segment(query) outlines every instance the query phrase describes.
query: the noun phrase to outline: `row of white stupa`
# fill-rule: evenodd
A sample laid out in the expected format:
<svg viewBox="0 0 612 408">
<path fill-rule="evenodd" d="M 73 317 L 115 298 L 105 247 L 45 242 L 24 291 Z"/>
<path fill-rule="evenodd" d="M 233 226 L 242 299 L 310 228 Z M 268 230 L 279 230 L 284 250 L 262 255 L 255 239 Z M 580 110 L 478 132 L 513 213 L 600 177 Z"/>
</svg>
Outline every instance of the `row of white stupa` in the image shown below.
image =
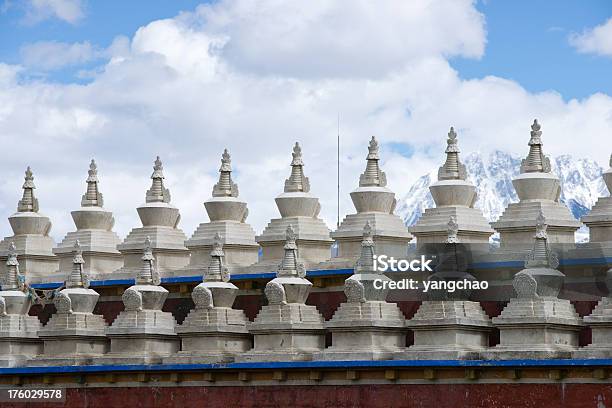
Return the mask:
<svg viewBox="0 0 612 408">
<path fill-rule="evenodd" d="M 0 366 L 41 366 L 151 364 L 211 364 L 233 362 L 328 360 L 498 359 L 551 358 L 611 358 L 612 296 L 603 297 L 590 315 L 584 318 L 579 317 L 570 301 L 558 297 L 565 275 L 557 270 L 558 259 L 549 251 L 546 220 L 540 210 L 530 253 L 523 269 L 514 276 L 513 284 L 516 294 L 498 317 L 489 318 L 477 301 L 470 300 L 470 291 L 428 293 L 414 316 L 407 321 L 396 303 L 387 302 L 388 286 L 377 286 L 376 281 L 391 281 L 384 273 L 374 269 L 371 261 L 376 243 L 368 221 L 363 228 L 359 259 L 354 266 L 354 273 L 344 281 L 345 300 L 327 322 L 314 305 L 305 304 L 313 284 L 307 279 L 292 225 L 287 227 L 282 259 L 276 270 L 276 277 L 267 283 L 264 291 L 267 301 L 253 321 L 249 322 L 243 311 L 232 307 L 239 290 L 230 280 L 220 236 L 216 233 L 203 281 L 191 293 L 195 307 L 179 326 L 171 313 L 162 310 L 169 291 L 162 287 L 150 238 L 146 238 L 135 283 L 122 293 L 124 309 L 109 326 L 102 316 L 93 313 L 100 294 L 90 288 L 78 239 L 72 251 L 72 269 L 62 288 L 54 292 L 53 302 L 57 311 L 43 327 L 36 316 L 27 315 L 32 300 L 21 273 L 13 244 L 10 249 L 0 293 Z M 457 251 L 457 225 L 451 216 L 444 246 L 450 257 L 429 277 L 428 281 L 474 279 L 471 275 L 460 272 Z M 587 347 L 578 348 L 578 333 L 586 324 L 592 328 L 593 340 Z M 489 337 L 493 327 L 500 331 L 500 344 L 489 348 Z M 406 348 L 406 335 L 409 329 L 414 333 L 414 344 Z M 325 333 L 331 333 L 331 346 L 325 347 Z M 612 284 L 612 268 L 607 274 L 606 285 Z"/>
<path fill-rule="evenodd" d="M 332 243 L 324 227 L 322 236 L 316 235 L 318 200 L 308 194 L 308 182 L 303 173 L 299 146 L 295 149 L 291 175 L 277 203 L 283 217 L 272 221 L 260 239 L 265 259 L 255 264 L 267 267 L 277 256 L 276 275 L 265 287 L 266 304 L 251 323 L 241 310 L 231 308 L 239 289 L 231 283 L 224 245 L 233 250 L 234 261 L 258 249 L 251 241 L 252 230 L 244 222 L 247 205 L 237 200 L 237 188 L 230 178 L 229 157 L 225 154 L 220 179 L 206 205 L 212 222 L 201 225 L 191 241 L 193 263 L 187 264 L 181 233 L 176 228 L 179 210 L 169 205 L 169 195 L 163 184 L 161 164 L 157 161 L 146 204 L 138 209 L 144 227 L 135 229 L 115 251 L 116 236 L 111 232 L 113 215 L 103 210 L 94 167 L 91 171 L 81 209 L 72 213 L 78 228 L 56 250 L 64 276 L 69 275 L 62 289 L 53 293 L 56 312 L 44 327 L 28 311 L 32 300 L 19 264 L 47 259 L 32 255 L 47 236 L 50 221 L 37 213 L 31 173 L 27 174 L 19 212 L 9 220 L 16 234 L 9 245 L 0 294 L 0 366 L 155 363 L 217 363 L 234 361 L 418 359 L 480 358 L 609 358 L 612 354 L 612 296 L 602 298 L 590 316 L 580 318 L 569 300 L 557 297 L 565 278 L 547 244 L 553 234 L 562 242 L 567 230 L 576 226 L 562 220 L 567 210 L 558 203 L 558 181 L 551 176 L 548 160 L 542 155 L 539 126 L 534 122 L 529 155 L 515 184 L 522 201 L 511 206 L 494 226 L 503 234 L 529 235 L 530 252 L 523 270 L 513 277 L 515 295 L 499 316 L 490 320 L 477 301 L 470 301 L 468 292 L 433 295 L 423 301 L 414 317 L 407 321 L 396 304 L 386 301 L 388 289 L 378 289 L 373 282 L 390 279 L 372 267 L 371 258 L 384 247 L 405 253 L 410 234 L 393 213 L 394 194 L 385 188 L 385 175 L 379 170 L 376 141 L 371 141 L 367 167 L 352 197 L 358 212 L 348 216 L 332 237 L 339 242 L 340 259 L 327 262 L 332 266 L 354 257 L 354 272 L 343 284 L 347 299 L 326 322 L 315 306 L 305 304 L 312 285 L 305 277 L 304 253 L 315 257 Z M 451 129 L 447 159 L 432 190 L 438 207 L 426 213 L 414 230 L 417 239 L 434 239 L 456 254 L 456 243 L 485 241 L 490 231 L 473 206 L 473 187 L 465 182 L 465 170 L 457 158 L 456 136 Z M 89 287 L 88 261 L 90 270 L 110 266 L 124 255 L 123 271 L 131 271 L 136 283 L 123 292 L 124 309 L 110 325 L 92 312 L 100 295 Z M 191 293 L 195 306 L 181 325 L 177 325 L 171 313 L 161 310 L 169 292 L 160 285 L 160 271 L 169 271 L 179 261 L 188 267 L 206 271 L 202 282 Z M 600 200 L 590 216 L 600 217 L 598 226 L 590 217 L 589 224 L 606 241 L 610 241 L 610 197 Z M 457 279 L 458 262 L 443 263 L 429 279 Z M 593 344 L 578 350 L 578 333 L 588 323 L 593 331 Z M 489 334 L 494 327 L 500 330 L 500 345 L 489 348 Z M 440 219 L 440 231 L 424 228 L 425 220 Z M 405 347 L 408 328 L 414 332 L 414 346 Z M 210 241 L 198 240 L 212 229 L 215 233 Z M 332 333 L 331 347 L 325 347 L 325 332 Z M 26 253 L 18 261 L 16 244 Z M 523 214 L 521 219 L 507 220 L 513 214 Z M 612 172 L 604 174 L 609 188 Z M 605 282 L 612 285 L 612 269 Z M 526 223 L 534 226 L 528 233 Z"/>
<path fill-rule="evenodd" d="M 180 217 L 178 209 L 171 204 L 169 191 L 164 185 L 163 168 L 159 156 L 155 162 L 151 188 L 146 193 L 146 203 L 137 208 L 143 227 L 134 228 L 122 242 L 112 230 L 114 223 L 113 215 L 103 207 L 103 198 L 99 189 L 96 164 L 92 159 L 87 180 L 87 190 L 82 199 L 80 209 L 71 212 L 77 231 L 69 232 L 57 247 L 49 235 L 51 221 L 40 213 L 31 169 L 26 170 L 23 194 L 16 213 L 8 218 L 14 234 L 0 242 L 0 268 L 4 268 L 10 243 L 15 244 L 22 270 L 30 281 L 43 281 L 62 276 L 72 268 L 72 251 L 76 240 L 80 242 L 86 269 L 91 277 L 112 273 L 118 276 L 132 277 L 140 267 L 145 238 L 149 236 L 161 276 L 199 274 L 208 266 L 214 235 L 220 234 L 225 251 L 226 263 L 232 272 L 270 272 L 275 270 L 282 256 L 286 229 L 291 224 L 300 248 L 300 257 L 308 269 L 315 268 L 327 269 L 351 267 L 359 255 L 363 228 L 366 222 L 370 223 L 377 245 L 376 252 L 401 257 L 406 255 L 409 242 L 415 237 L 418 244 L 444 242 L 447 236 L 447 222 L 453 216 L 458 226 L 458 238 L 464 243 L 487 243 L 494 232 L 499 232 L 502 246 L 530 247 L 538 215 L 541 211 L 546 218 L 550 243 L 574 243 L 574 232 L 582 225 L 559 200 L 561 190 L 558 178 L 552 174 L 549 159 L 543 154 L 540 125 L 534 121 L 529 142 L 529 152 L 513 182 L 520 201 L 509 205 L 501 217 L 490 225 L 475 206 L 477 189 L 467 181 L 466 167 L 460 161 L 456 134 L 452 127 L 448 135 L 445 164 L 439 168 L 438 181 L 429 187 L 437 207 L 427 209 L 415 226 L 408 229 L 394 212 L 396 201 L 394 193 L 386 187 L 386 178 L 379 166 L 378 143 L 374 137 L 370 140 L 366 169 L 360 176 L 358 188 L 350 194 L 357 212 L 347 216 L 336 231 L 331 232 L 319 217 L 320 201 L 310 193 L 309 179 L 304 175 L 301 149 L 298 143 L 294 145 L 290 177 L 285 180 L 284 192 L 274 199 L 282 218 L 272 219 L 261 235 L 257 236 L 246 220 L 248 213 L 246 202 L 239 200 L 238 188 L 231 178 L 230 156 L 226 149 L 222 156 L 219 181 L 213 188 L 212 197 L 204 203 L 210 221 L 200 224 L 189 240 L 178 227 Z M 590 241 L 594 243 L 612 243 L 612 197 L 602 197 L 582 222 L 590 228 Z M 612 192 L 612 168 L 602 174 L 608 188 Z M 335 239 L 338 244 L 338 256 L 330 259 L 330 248 Z M 261 246 L 262 258 L 257 258 Z"/>
</svg>

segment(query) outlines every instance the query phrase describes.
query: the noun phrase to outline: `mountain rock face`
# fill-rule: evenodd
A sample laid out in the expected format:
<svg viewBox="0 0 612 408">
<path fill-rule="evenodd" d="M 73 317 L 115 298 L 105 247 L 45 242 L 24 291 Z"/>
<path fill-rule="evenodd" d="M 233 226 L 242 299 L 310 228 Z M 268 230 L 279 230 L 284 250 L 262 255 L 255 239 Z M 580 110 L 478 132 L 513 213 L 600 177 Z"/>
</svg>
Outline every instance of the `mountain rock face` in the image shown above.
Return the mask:
<svg viewBox="0 0 612 408">
<path fill-rule="evenodd" d="M 471 153 L 463 158 L 463 162 L 466 166 L 469 181 L 475 185 L 477 189 L 478 199 L 475 206 L 481 210 L 486 219 L 493 221 L 499 218 L 508 203 L 519 201 L 512 184 L 512 178 L 519 174 L 521 158 L 499 151 L 495 151 L 487 156 L 482 156 L 477 153 Z M 552 162 L 553 171 L 559 178 L 562 186 L 561 201 L 566 204 L 576 219 L 588 213 L 599 197 L 608 195 L 602 176 L 603 168 L 592 159 L 575 159 L 568 155 L 563 155 L 555 158 Z M 414 225 L 426 208 L 435 206 L 428 187 L 437 180 L 437 167 L 429 173 L 420 177 L 412 186 L 404 198 L 399 201 L 397 212 L 408 226 Z M 577 233 L 577 241 L 583 241 L 589 237 L 586 227 L 582 227 Z"/>
</svg>

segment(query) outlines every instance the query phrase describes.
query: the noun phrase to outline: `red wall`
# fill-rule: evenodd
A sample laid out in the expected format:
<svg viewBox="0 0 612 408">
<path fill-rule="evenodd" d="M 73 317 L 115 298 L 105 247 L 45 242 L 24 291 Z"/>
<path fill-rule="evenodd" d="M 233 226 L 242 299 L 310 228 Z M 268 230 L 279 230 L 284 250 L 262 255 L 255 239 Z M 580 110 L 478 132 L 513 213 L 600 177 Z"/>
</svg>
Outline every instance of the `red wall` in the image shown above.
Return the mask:
<svg viewBox="0 0 612 408">
<path fill-rule="evenodd" d="M 353 407 L 384 408 L 391 407 L 429 407 L 452 408 L 475 407 L 491 408 L 502 407 L 540 407 L 545 408 L 574 407 L 597 408 L 610 405 L 612 401 L 612 387 L 604 384 L 432 384 L 417 385 L 398 384 L 394 385 L 316 386 L 290 386 L 196 387 L 90 388 L 68 389 L 66 404 L 47 405 L 43 403 L 23 404 L 2 404 L 3 407 L 34 407 L 55 406 L 93 408 L 147 407 L 186 407 L 197 406 L 210 408 L 249 407 Z"/>
</svg>

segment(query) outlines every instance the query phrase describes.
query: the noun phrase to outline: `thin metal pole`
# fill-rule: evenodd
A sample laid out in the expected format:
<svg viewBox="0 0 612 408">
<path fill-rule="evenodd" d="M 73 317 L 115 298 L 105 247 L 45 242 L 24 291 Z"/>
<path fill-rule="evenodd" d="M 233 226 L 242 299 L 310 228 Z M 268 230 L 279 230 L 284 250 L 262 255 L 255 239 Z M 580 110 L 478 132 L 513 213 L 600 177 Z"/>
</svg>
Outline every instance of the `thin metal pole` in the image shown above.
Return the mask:
<svg viewBox="0 0 612 408">
<path fill-rule="evenodd" d="M 338 112 L 337 131 L 337 227 L 341 226 L 340 225 L 340 130 L 339 132 L 340 126 L 340 116 Z"/>
</svg>

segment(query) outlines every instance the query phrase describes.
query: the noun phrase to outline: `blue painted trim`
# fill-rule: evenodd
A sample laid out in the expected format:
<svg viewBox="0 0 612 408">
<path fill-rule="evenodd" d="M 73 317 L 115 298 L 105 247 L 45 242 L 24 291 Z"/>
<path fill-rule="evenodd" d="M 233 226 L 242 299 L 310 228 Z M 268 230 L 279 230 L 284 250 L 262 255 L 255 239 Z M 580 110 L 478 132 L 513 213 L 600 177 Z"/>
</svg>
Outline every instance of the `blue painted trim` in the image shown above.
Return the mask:
<svg viewBox="0 0 612 408">
<path fill-rule="evenodd" d="M 198 283 L 202 282 L 202 276 L 197 275 L 195 276 L 184 276 L 172 277 L 162 278 L 161 281 L 163 283 L 173 284 L 174 283 Z"/>
<path fill-rule="evenodd" d="M 599 258 L 567 259 L 560 259 L 560 266 L 593 265 L 608 265 L 612 264 L 612 257 L 603 257 Z M 485 262 L 475 263 L 471 265 L 474 269 L 520 268 L 524 267 L 524 261 L 504 261 L 502 262 Z M 343 268 L 341 269 L 317 270 L 307 271 L 307 277 L 316 277 L 335 276 L 350 275 L 354 272 L 352 268 Z M 242 274 L 235 274 L 231 276 L 231 281 L 254 280 L 270 280 L 276 277 L 275 272 L 264 272 L 266 273 Z M 89 284 L 93 287 L 116 286 L 130 286 L 135 283 L 135 279 L 110 279 L 106 280 L 94 280 Z M 201 276 L 197 275 L 195 276 L 182 276 L 161 278 L 161 282 L 166 284 L 189 283 L 197 283 L 201 282 Z M 62 284 L 61 282 L 51 282 L 47 283 L 39 283 L 31 284 L 32 288 L 45 290 L 59 288 Z"/>
<path fill-rule="evenodd" d="M 524 268 L 524 261 L 504 261 L 502 262 L 482 262 L 474 263 L 470 266 L 475 269 L 485 269 L 508 268 Z"/>
<path fill-rule="evenodd" d="M 70 373 L 115 372 L 120 371 L 126 372 L 143 371 L 184 371 L 207 370 L 246 370 L 293 369 L 322 369 L 345 368 L 408 368 L 431 367 L 512 367 L 589 367 L 612 366 L 612 359 L 553 359 L 547 360 L 520 359 L 516 360 L 384 360 L 380 361 L 360 360 L 338 361 L 276 362 L 254 362 L 218 364 L 188 364 L 144 365 L 107 365 L 73 366 L 22 367 L 0 368 L 0 375 L 12 375 Z"/>
<path fill-rule="evenodd" d="M 243 274 L 233 274 L 231 277 L 231 281 L 249 280 L 262 279 L 269 279 L 267 280 L 273 279 L 277 276 L 275 272 L 270 272 L 269 273 L 265 273 Z"/>
<path fill-rule="evenodd" d="M 345 269 L 341 269 L 319 270 L 315 270 L 307 271 L 306 277 L 310 277 L 334 276 L 336 275 L 349 275 L 353 274 L 353 269 L 351 268 L 343 268 Z"/>
<path fill-rule="evenodd" d="M 602 257 L 598 258 L 588 258 L 570 259 L 568 258 L 559 260 L 560 266 L 592 265 L 607 265 L 612 264 L 612 257 Z M 471 265 L 474 269 L 485 269 L 508 268 L 524 268 L 524 261 L 516 261 L 485 262 L 478 262 Z"/>
<path fill-rule="evenodd" d="M 42 283 L 30 284 L 30 286 L 36 289 L 46 290 L 59 288 L 62 284 L 63 283 L 54 282 L 51 282 L 47 283 Z"/>
<path fill-rule="evenodd" d="M 135 279 L 111 279 L 107 280 L 102 280 L 92 281 L 90 282 L 90 286 L 117 286 L 121 285 L 130 286 L 135 284 Z"/>
<path fill-rule="evenodd" d="M 586 265 L 603 265 L 612 264 L 612 257 L 603 257 L 599 258 L 592 258 L 572 259 L 566 258 L 568 259 L 560 259 L 560 265 L 563 266 Z"/>
</svg>

